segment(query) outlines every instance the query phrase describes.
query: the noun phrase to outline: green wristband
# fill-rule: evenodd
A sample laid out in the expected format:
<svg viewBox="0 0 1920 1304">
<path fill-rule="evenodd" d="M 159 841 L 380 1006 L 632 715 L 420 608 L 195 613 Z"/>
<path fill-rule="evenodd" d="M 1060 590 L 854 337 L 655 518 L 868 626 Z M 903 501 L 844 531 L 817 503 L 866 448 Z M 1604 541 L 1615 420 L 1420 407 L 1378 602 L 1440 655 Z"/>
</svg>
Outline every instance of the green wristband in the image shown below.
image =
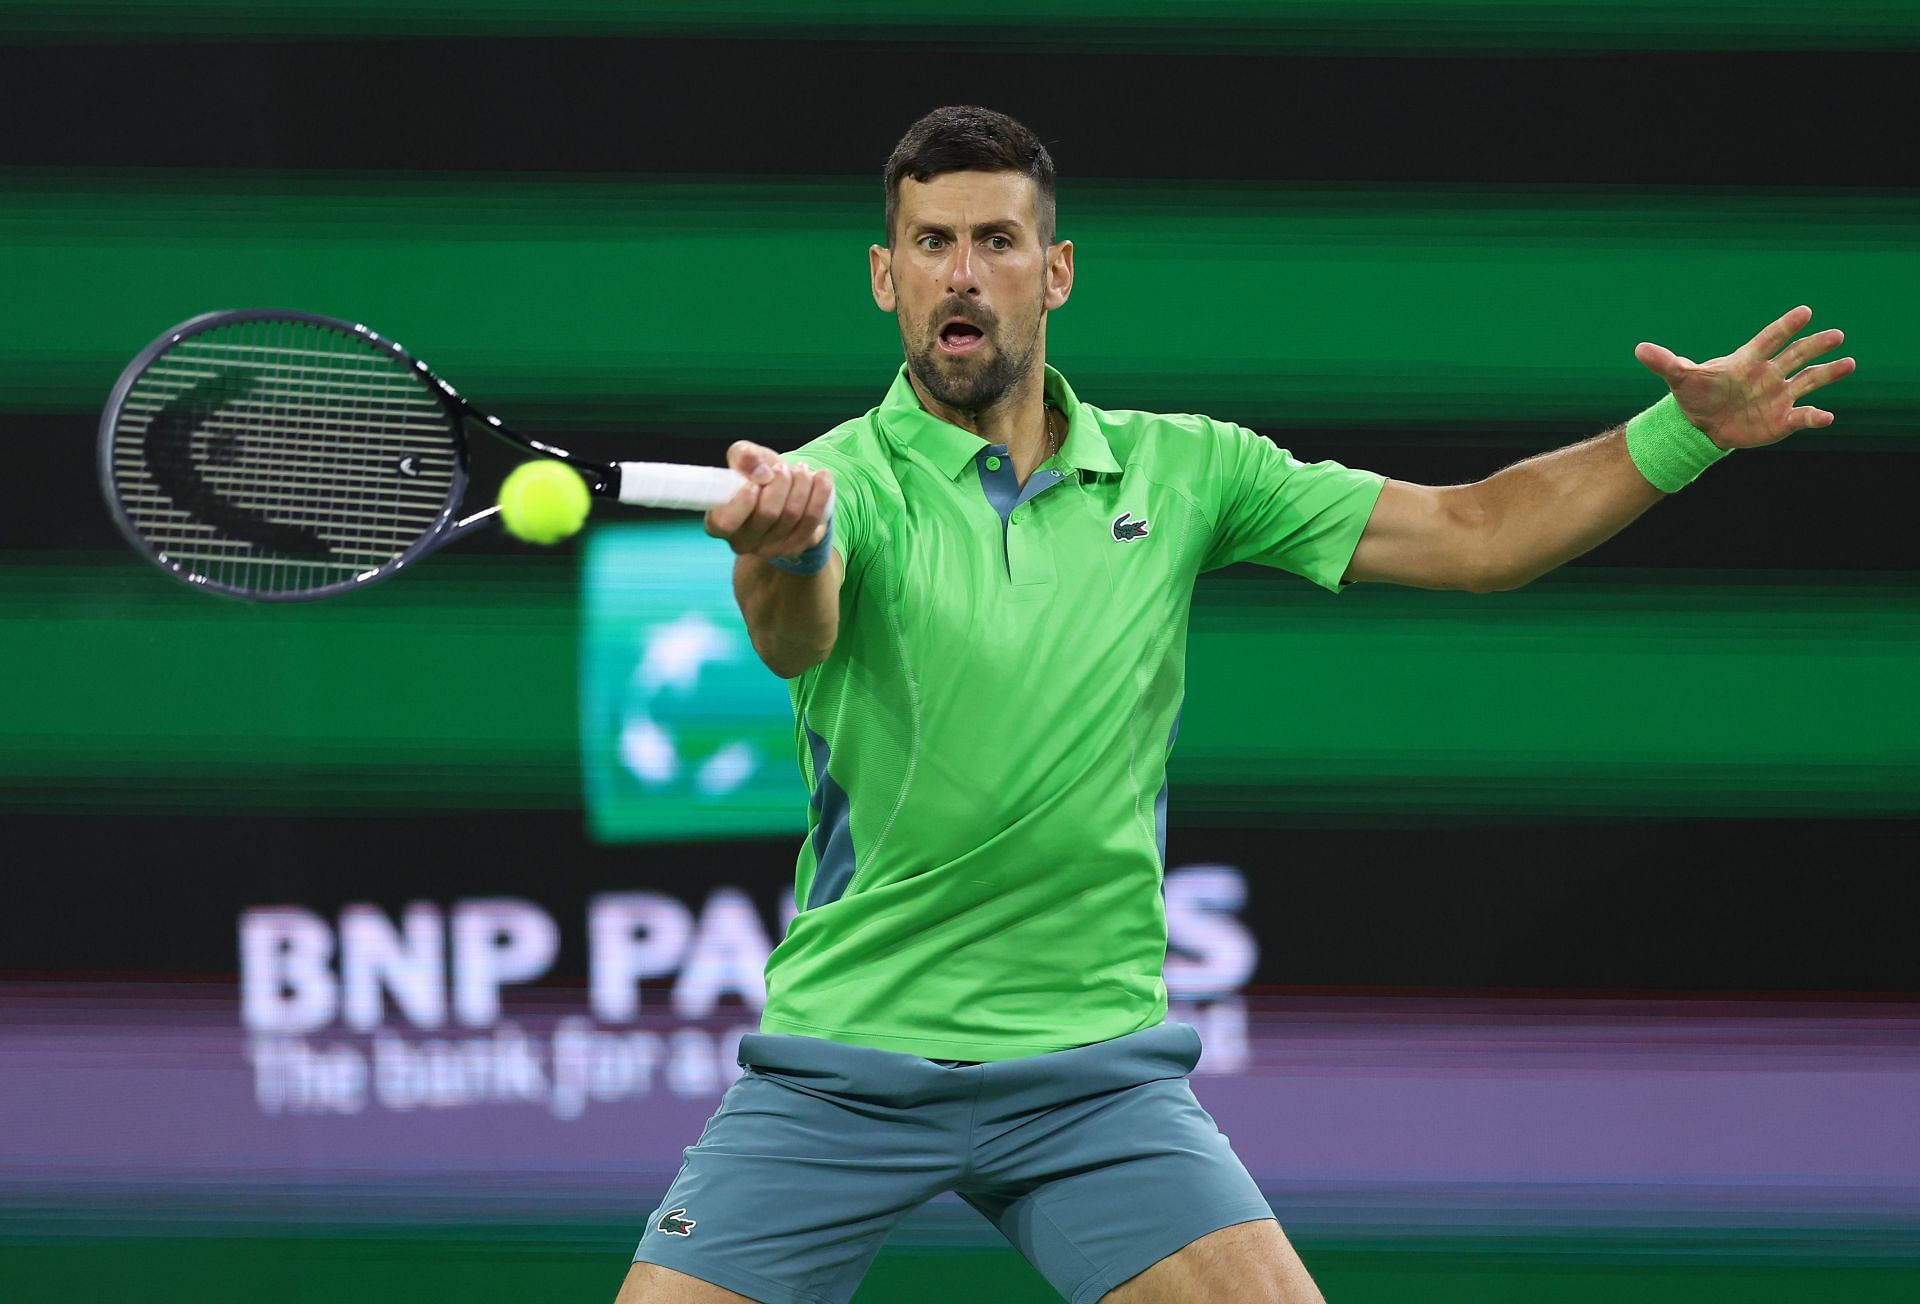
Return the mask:
<svg viewBox="0 0 1920 1304">
<path fill-rule="evenodd" d="M 1671 392 L 1654 405 L 1629 420 L 1625 428 L 1628 451 L 1637 468 L 1652 485 L 1671 495 L 1698 477 L 1708 467 L 1733 451 L 1719 446 L 1688 422 Z"/>
</svg>

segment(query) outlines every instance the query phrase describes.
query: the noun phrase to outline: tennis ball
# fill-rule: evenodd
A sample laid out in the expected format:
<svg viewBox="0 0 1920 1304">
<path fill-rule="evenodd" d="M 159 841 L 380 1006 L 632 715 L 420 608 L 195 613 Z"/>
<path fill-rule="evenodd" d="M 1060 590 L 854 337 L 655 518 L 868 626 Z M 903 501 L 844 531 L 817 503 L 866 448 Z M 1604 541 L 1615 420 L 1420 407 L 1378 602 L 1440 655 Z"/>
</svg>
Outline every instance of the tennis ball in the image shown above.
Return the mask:
<svg viewBox="0 0 1920 1304">
<path fill-rule="evenodd" d="M 503 481 L 499 495 L 500 518 L 507 531 L 523 540 L 540 545 L 552 545 L 576 533 L 585 523 L 591 503 L 590 492 L 580 475 L 558 460 L 544 459 L 519 464 Z"/>
</svg>

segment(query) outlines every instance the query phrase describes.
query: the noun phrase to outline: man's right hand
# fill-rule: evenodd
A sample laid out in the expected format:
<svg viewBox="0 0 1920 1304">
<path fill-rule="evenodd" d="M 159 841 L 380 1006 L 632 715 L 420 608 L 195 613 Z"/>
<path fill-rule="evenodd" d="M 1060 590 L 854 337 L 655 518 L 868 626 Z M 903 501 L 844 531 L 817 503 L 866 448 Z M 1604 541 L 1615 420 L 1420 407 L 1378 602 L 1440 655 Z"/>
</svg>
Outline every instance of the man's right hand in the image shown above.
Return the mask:
<svg viewBox="0 0 1920 1304">
<path fill-rule="evenodd" d="M 736 554 L 763 558 L 792 557 L 804 552 L 824 536 L 833 496 L 831 472 L 789 463 L 768 448 L 746 441 L 737 441 L 728 449 L 727 464 L 749 482 L 725 503 L 704 514 L 707 534 L 727 541 Z"/>
</svg>

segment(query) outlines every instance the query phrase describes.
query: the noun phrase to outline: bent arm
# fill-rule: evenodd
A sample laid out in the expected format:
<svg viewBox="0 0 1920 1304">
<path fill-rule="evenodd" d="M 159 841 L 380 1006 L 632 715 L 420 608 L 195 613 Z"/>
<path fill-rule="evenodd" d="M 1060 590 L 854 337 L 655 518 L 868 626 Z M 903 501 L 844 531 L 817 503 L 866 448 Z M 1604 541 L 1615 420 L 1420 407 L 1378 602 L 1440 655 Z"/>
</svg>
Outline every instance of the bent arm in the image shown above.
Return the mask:
<svg viewBox="0 0 1920 1304">
<path fill-rule="evenodd" d="M 728 450 L 728 464 L 748 481 L 730 500 L 706 513 L 705 524 L 708 534 L 726 540 L 735 553 L 734 592 L 756 652 L 773 673 L 790 680 L 826 658 L 837 637 L 839 591 L 844 569 L 839 553 L 827 544 L 834 493 L 832 473 L 787 462 L 771 449 L 740 440 Z M 769 563 L 769 558 L 800 559 L 812 548 L 826 551 L 826 564 L 812 574 L 794 574 Z"/>
<path fill-rule="evenodd" d="M 826 567 L 812 575 L 793 575 L 777 569 L 756 555 L 740 555 L 736 560 L 733 579 L 736 599 L 748 626 L 754 650 L 773 673 L 784 679 L 794 678 L 826 658 L 836 642 L 843 563 L 837 552 L 830 552 Z"/>
</svg>

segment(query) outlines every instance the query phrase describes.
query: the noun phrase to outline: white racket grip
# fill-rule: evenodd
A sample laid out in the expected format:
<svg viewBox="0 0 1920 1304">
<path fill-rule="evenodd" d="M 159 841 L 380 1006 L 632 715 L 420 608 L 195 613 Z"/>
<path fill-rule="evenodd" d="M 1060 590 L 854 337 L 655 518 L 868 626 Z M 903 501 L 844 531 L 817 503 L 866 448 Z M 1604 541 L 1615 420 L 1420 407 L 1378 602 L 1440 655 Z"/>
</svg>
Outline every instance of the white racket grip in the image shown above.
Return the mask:
<svg viewBox="0 0 1920 1304">
<path fill-rule="evenodd" d="M 746 483 L 746 479 L 730 468 L 646 462 L 619 462 L 620 481 L 617 497 L 620 502 L 630 505 L 704 512 L 725 503 Z"/>
</svg>

